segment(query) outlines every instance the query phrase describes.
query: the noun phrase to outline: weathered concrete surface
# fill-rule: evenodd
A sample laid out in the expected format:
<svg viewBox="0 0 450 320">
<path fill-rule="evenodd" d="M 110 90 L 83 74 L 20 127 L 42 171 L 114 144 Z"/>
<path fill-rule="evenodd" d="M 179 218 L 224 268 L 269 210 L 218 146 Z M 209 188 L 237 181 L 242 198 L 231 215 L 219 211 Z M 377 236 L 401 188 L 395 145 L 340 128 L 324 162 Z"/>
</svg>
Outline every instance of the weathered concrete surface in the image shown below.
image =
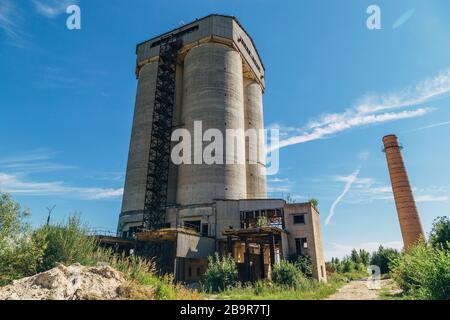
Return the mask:
<svg viewBox="0 0 450 320">
<path fill-rule="evenodd" d="M 199 156 L 201 164 L 183 164 L 179 166 L 178 175 L 178 183 L 177 202 L 182 205 L 208 203 L 216 199 L 237 199 L 246 198 L 247 187 L 246 183 L 243 87 L 242 61 L 239 53 L 225 45 L 213 43 L 207 43 L 193 48 L 186 56 L 184 62 L 182 122 L 194 140 L 194 121 L 201 121 L 203 133 L 209 129 L 218 129 L 224 138 L 227 129 L 241 129 L 243 133 L 237 136 L 235 154 L 232 160 L 236 163 L 239 155 L 244 158 L 242 164 L 205 164 L 202 158 L 204 149 L 212 142 L 204 142 L 203 147 L 199 145 L 192 148 L 192 160 L 195 161 L 195 155 Z M 217 158 L 226 159 L 222 154 L 216 153 Z M 198 129 L 197 133 L 202 134 Z"/>
<path fill-rule="evenodd" d="M 253 132 L 246 137 L 246 167 L 247 189 L 247 199 L 263 199 L 267 198 L 267 188 L 265 166 L 265 162 L 264 137 L 261 130 L 264 130 L 263 113 L 262 87 L 256 82 L 245 78 L 244 86 L 245 127 L 246 132 Z"/>
<path fill-rule="evenodd" d="M 135 108 L 129 153 L 122 206 L 122 213 L 133 212 L 133 215 L 128 215 L 119 219 L 119 230 L 127 231 L 120 227 L 125 223 L 132 225 L 134 221 L 138 225 L 142 225 L 142 212 L 144 208 L 149 153 L 152 125 L 158 63 L 154 62 L 146 65 L 141 69 L 137 89 Z"/>
<path fill-rule="evenodd" d="M 407 173 L 401 153 L 397 137 L 394 135 L 388 135 L 383 138 L 384 145 L 394 196 L 404 244 L 404 247 L 407 249 L 416 243 L 420 237 L 424 237 L 424 234 L 419 215 L 411 188 Z"/>
<path fill-rule="evenodd" d="M 286 229 L 288 233 L 289 247 L 289 253 L 297 253 L 296 243 L 296 239 L 306 238 L 307 244 L 307 248 L 302 249 L 311 257 L 313 270 L 313 276 L 318 280 L 327 282 L 327 278 L 321 233 L 319 212 L 309 203 L 300 203 L 298 204 L 286 204 L 284 211 Z M 302 213 L 305 217 L 305 224 L 294 224 L 294 216 L 298 215 Z"/>
</svg>

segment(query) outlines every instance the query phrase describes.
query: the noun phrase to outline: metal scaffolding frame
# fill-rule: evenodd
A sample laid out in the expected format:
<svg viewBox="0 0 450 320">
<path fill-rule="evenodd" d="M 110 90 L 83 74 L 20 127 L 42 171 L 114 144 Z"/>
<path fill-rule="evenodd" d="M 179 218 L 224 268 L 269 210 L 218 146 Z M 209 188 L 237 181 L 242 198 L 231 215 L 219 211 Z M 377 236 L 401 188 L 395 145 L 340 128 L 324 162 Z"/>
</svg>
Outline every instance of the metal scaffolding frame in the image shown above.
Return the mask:
<svg viewBox="0 0 450 320">
<path fill-rule="evenodd" d="M 143 222 L 143 228 L 146 230 L 157 230 L 164 226 L 167 201 L 168 186 L 170 159 L 172 126 L 175 100 L 175 93 L 176 71 L 178 50 L 182 47 L 182 40 L 177 36 L 169 36 L 161 41 L 158 67 L 154 106 L 150 146 L 149 153 L 144 209 Z"/>
</svg>

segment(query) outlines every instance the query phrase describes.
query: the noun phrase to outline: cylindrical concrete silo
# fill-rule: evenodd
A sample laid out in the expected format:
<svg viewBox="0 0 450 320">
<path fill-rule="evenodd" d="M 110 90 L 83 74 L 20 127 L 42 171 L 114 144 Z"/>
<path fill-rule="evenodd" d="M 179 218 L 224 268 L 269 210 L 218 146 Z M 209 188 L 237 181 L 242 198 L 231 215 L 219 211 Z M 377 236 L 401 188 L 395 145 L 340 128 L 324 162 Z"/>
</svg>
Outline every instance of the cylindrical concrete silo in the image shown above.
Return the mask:
<svg viewBox="0 0 450 320">
<path fill-rule="evenodd" d="M 265 157 L 263 129 L 264 129 L 263 116 L 263 111 L 262 88 L 255 80 L 245 79 L 244 84 L 245 125 L 247 134 L 246 141 L 246 165 L 247 187 L 247 199 L 262 199 L 267 198 L 267 193 L 265 167 Z"/>
<path fill-rule="evenodd" d="M 424 234 L 417 208 L 415 202 L 406 170 L 399 146 L 397 137 L 394 135 L 388 135 L 383 138 L 384 148 L 386 155 L 396 206 L 402 234 L 405 249 L 408 249 L 418 241 L 420 237 L 424 237 Z"/>
<path fill-rule="evenodd" d="M 222 133 L 225 141 L 225 129 L 241 129 L 243 133 L 245 128 L 244 121 L 244 105 L 242 61 L 239 53 L 228 46 L 216 43 L 205 43 L 191 49 L 187 54 L 184 61 L 183 90 L 183 104 L 181 121 L 194 139 L 194 121 L 202 121 L 203 132 L 208 129 L 219 129 Z M 209 165 L 204 164 L 186 164 L 180 165 L 178 173 L 178 184 L 177 201 L 182 205 L 191 204 L 208 203 L 216 199 L 245 199 L 247 190 L 245 164 L 219 164 Z M 245 155 L 245 136 L 243 134 L 237 138 L 241 140 L 235 154 Z M 192 148 L 192 158 L 194 158 L 194 148 Z M 202 146 L 206 146 L 210 142 L 205 142 Z"/>
<path fill-rule="evenodd" d="M 122 211 L 119 223 L 119 230 L 125 231 L 120 227 L 125 223 L 129 226 L 133 226 L 134 222 L 138 227 L 142 224 L 147 176 L 149 151 L 152 125 L 155 94 L 158 66 L 158 62 L 153 62 L 143 66 L 139 73 L 132 133 L 129 151 L 127 169 L 122 206 Z"/>
</svg>

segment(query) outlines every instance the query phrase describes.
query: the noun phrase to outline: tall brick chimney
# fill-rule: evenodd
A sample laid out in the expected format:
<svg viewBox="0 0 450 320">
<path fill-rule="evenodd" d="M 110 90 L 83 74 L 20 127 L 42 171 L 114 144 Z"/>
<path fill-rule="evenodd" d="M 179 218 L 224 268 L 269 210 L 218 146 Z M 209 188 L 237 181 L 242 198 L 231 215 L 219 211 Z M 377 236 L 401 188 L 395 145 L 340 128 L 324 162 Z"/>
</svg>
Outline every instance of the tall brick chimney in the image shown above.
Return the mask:
<svg viewBox="0 0 450 320">
<path fill-rule="evenodd" d="M 401 152 L 401 148 L 395 135 L 388 135 L 383 138 L 384 147 L 384 151 L 386 155 L 396 206 L 402 234 L 405 250 L 409 249 L 412 245 L 416 243 L 419 238 L 424 235 L 420 219 L 413 195 L 404 163 Z"/>
</svg>

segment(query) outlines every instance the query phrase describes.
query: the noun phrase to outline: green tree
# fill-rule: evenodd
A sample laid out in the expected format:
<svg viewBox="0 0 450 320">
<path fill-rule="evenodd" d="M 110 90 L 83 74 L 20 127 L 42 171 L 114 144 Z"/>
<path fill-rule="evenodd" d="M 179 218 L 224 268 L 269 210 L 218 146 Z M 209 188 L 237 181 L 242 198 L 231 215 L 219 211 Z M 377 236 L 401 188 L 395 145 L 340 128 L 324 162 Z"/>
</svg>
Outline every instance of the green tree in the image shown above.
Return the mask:
<svg viewBox="0 0 450 320">
<path fill-rule="evenodd" d="M 32 275 L 36 273 L 41 262 L 47 244 L 42 234 L 34 234 L 30 226 L 26 221 L 29 215 L 28 210 L 22 210 L 19 204 L 12 199 L 9 195 L 0 193 L 0 285 L 8 283 L 15 279 Z"/>
<path fill-rule="evenodd" d="M 381 245 L 378 250 L 372 254 L 371 260 L 371 264 L 373 265 L 377 265 L 380 269 L 381 273 L 386 273 L 390 272 L 390 268 L 389 263 L 390 265 L 391 261 L 398 257 L 400 254 L 397 250 L 389 248 L 383 248 Z"/>
<path fill-rule="evenodd" d="M 351 252 L 351 253 L 350 257 L 352 261 L 356 264 L 357 264 L 361 263 L 361 259 L 357 250 L 355 249 L 354 248 Z"/>
<path fill-rule="evenodd" d="M 359 251 L 359 255 L 361 262 L 362 263 L 366 266 L 368 266 L 370 263 L 370 253 L 364 250 L 365 249 L 360 249 Z"/>
<path fill-rule="evenodd" d="M 445 217 L 438 217 L 434 220 L 433 224 L 432 229 L 429 236 L 429 242 L 434 248 L 442 246 L 445 250 L 449 250 L 450 242 L 450 221 L 448 217 L 444 216 Z"/>
<path fill-rule="evenodd" d="M 347 258 L 344 259 L 342 263 L 342 268 L 340 268 L 341 271 L 339 272 L 346 273 L 351 273 L 356 271 L 356 265 L 352 259 L 347 257 Z"/>
</svg>

